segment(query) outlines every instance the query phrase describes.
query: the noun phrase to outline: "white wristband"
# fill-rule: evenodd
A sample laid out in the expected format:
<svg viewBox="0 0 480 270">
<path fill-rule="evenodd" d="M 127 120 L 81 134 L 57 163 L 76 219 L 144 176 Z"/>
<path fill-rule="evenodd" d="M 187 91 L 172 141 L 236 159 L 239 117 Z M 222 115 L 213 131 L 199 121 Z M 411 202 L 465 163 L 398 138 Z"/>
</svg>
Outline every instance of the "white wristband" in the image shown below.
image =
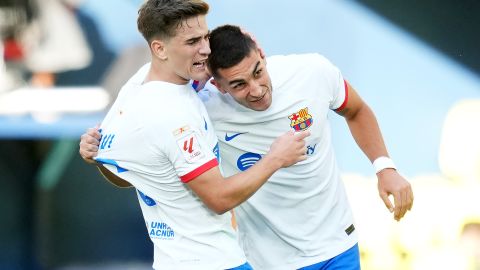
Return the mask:
<svg viewBox="0 0 480 270">
<path fill-rule="evenodd" d="M 376 158 L 375 161 L 373 163 L 373 167 L 375 168 L 375 172 L 378 173 L 383 170 L 387 168 L 391 168 L 396 170 L 396 167 L 394 163 L 390 158 L 383 156 Z"/>
</svg>

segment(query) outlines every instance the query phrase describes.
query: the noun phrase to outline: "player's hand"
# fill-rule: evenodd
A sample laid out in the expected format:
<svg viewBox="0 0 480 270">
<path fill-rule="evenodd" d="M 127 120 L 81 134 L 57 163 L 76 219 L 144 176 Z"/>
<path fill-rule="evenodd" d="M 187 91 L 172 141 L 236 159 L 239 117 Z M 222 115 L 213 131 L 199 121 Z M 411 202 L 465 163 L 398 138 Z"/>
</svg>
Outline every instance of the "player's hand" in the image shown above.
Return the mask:
<svg viewBox="0 0 480 270">
<path fill-rule="evenodd" d="M 411 210 L 413 203 L 414 198 L 412 189 L 410 183 L 403 177 L 394 169 L 385 169 L 377 173 L 379 194 L 385 205 L 390 211 L 394 213 L 394 219 L 398 221 L 406 214 L 406 212 Z M 392 195 L 394 199 L 394 206 L 389 198 L 389 195 Z"/>
<path fill-rule="evenodd" d="M 79 145 L 79 153 L 85 162 L 92 164 L 96 164 L 96 161 L 94 159 L 97 155 L 101 137 L 101 135 L 98 129 L 99 127 L 97 126 L 93 128 L 88 128 L 85 134 L 82 135 L 81 138 Z"/>
<path fill-rule="evenodd" d="M 292 165 L 307 158 L 306 154 L 307 150 L 305 144 L 305 138 L 310 135 L 310 131 L 303 131 L 299 132 L 289 131 L 276 139 L 271 145 L 270 150 L 268 154 L 277 161 L 279 162 L 280 167 L 287 167 Z"/>
</svg>

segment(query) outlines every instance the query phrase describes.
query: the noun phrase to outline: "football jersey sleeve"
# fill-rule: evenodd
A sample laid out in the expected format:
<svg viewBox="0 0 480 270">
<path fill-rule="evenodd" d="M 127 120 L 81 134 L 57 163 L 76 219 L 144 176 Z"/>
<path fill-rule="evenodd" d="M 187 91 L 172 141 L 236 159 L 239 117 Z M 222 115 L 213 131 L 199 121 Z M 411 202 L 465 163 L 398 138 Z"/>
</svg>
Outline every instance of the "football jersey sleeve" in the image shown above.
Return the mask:
<svg viewBox="0 0 480 270">
<path fill-rule="evenodd" d="M 347 86 L 341 73 L 339 69 L 334 65 L 326 58 L 318 54 L 315 54 L 316 57 L 312 57 L 311 59 L 316 62 L 313 66 L 318 67 L 318 71 L 326 82 L 328 87 L 329 94 L 331 98 L 329 104 L 329 108 L 332 110 L 340 110 L 344 108 L 346 104 L 348 99 L 348 95 Z"/>
<path fill-rule="evenodd" d="M 160 154 L 169 160 L 181 181 L 187 183 L 208 170 L 214 167 L 218 166 L 218 162 L 212 150 L 216 143 L 216 138 L 213 132 L 209 133 L 202 129 L 204 122 L 195 123 L 187 116 L 177 116 L 174 121 L 168 121 L 161 127 L 150 129 L 149 136 L 155 143 L 160 152 Z"/>
<path fill-rule="evenodd" d="M 337 112 L 342 110 L 347 105 L 348 99 L 348 88 L 347 83 L 342 77 L 342 80 L 343 84 L 341 83 L 337 93 L 337 99 L 335 100 L 339 101 L 336 103 L 340 104 L 340 101 L 344 100 L 343 101 L 340 106 L 336 107 L 336 105 L 332 107 L 331 108 Z M 343 86 L 343 89 L 341 89 L 342 87 Z"/>
</svg>

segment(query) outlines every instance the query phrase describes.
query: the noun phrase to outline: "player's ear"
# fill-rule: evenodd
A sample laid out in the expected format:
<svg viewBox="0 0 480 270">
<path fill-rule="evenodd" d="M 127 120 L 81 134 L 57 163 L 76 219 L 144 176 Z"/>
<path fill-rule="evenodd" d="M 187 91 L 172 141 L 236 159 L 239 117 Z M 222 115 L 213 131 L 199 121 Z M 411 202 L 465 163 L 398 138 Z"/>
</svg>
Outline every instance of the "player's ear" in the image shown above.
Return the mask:
<svg viewBox="0 0 480 270">
<path fill-rule="evenodd" d="M 221 86 L 217 80 L 213 79 L 210 80 L 212 81 L 210 81 L 212 85 L 214 85 L 222 94 L 226 94 L 226 92 Z"/>
<path fill-rule="evenodd" d="M 168 56 L 167 55 L 167 49 L 165 45 L 164 41 L 156 39 L 155 39 L 151 41 L 150 46 L 151 49 L 153 54 L 158 58 L 162 60 L 167 60 Z"/>
</svg>

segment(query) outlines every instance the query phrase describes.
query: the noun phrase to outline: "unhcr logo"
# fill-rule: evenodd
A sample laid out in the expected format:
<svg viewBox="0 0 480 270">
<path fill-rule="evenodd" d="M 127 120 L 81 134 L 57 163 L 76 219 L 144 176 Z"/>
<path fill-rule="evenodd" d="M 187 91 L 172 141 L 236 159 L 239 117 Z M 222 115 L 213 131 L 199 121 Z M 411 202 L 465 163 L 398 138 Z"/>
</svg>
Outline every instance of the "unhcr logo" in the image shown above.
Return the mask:
<svg viewBox="0 0 480 270">
<path fill-rule="evenodd" d="M 148 225 L 149 236 L 152 238 L 163 239 L 167 239 L 169 240 L 174 238 L 175 237 L 175 233 L 174 232 L 166 223 L 162 222 L 150 222 L 149 227 Z"/>
</svg>

